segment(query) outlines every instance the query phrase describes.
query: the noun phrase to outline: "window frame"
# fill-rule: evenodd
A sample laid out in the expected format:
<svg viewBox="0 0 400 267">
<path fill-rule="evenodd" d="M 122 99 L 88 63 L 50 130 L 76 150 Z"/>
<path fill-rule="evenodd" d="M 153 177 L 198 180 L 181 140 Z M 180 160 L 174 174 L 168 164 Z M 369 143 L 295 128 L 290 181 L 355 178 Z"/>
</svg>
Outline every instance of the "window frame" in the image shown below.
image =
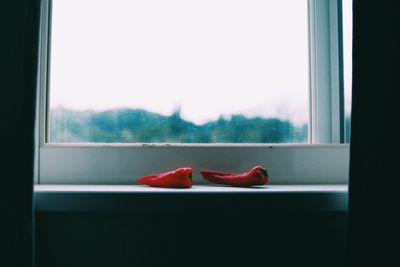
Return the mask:
<svg viewBox="0 0 400 267">
<path fill-rule="evenodd" d="M 254 165 L 263 165 L 270 171 L 271 181 L 275 184 L 346 184 L 348 173 L 349 145 L 344 143 L 343 72 L 341 40 L 341 0 L 308 0 L 309 14 L 309 67 L 310 103 L 309 144 L 50 144 L 46 142 L 48 130 L 46 121 L 49 115 L 48 105 L 49 101 L 49 87 L 51 23 L 50 19 L 52 0 L 41 0 L 40 47 L 39 51 L 38 96 L 36 139 L 35 184 L 132 184 L 134 178 L 145 174 L 173 169 L 183 165 L 193 167 L 195 172 L 193 178 L 195 184 L 206 184 L 198 175 L 198 169 L 215 168 L 227 171 L 244 171 Z"/>
</svg>

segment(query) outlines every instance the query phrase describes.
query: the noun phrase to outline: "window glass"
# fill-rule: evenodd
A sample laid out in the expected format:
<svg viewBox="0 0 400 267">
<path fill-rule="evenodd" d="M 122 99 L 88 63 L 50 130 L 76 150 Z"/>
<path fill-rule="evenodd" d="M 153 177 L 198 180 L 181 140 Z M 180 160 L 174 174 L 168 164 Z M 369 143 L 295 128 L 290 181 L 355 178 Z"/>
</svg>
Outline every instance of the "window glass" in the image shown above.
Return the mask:
<svg viewBox="0 0 400 267">
<path fill-rule="evenodd" d="M 122 0 L 54 0 L 52 5 L 49 98 L 49 132 L 48 141 L 52 143 L 266 143 L 303 143 L 308 141 L 309 96 L 308 9 L 307 0 L 148 0 L 144 1 Z"/>
<path fill-rule="evenodd" d="M 342 4 L 343 6 L 342 10 L 343 26 L 343 37 L 344 71 L 344 92 L 345 116 L 345 142 L 348 143 L 350 142 L 350 131 L 351 115 L 352 85 L 352 4 L 353 0 L 343 0 Z"/>
</svg>

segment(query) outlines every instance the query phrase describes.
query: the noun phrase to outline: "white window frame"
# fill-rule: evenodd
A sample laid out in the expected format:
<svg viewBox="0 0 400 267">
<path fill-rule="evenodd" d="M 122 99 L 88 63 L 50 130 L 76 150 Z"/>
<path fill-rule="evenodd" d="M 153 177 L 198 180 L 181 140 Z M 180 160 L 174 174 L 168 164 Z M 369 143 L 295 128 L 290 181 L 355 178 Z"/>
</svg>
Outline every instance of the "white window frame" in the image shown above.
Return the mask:
<svg viewBox="0 0 400 267">
<path fill-rule="evenodd" d="M 46 119 L 48 115 L 48 81 L 49 63 L 48 52 L 50 48 L 50 20 L 51 0 L 41 0 L 41 24 L 40 37 L 37 122 L 36 133 L 36 160 L 35 183 L 40 184 L 132 184 L 136 178 L 151 173 L 170 170 L 183 166 L 191 166 L 194 170 L 194 184 L 206 184 L 199 174 L 199 169 L 215 169 L 236 172 L 242 172 L 256 165 L 264 165 L 269 172 L 272 184 L 346 184 L 348 179 L 349 145 L 343 144 L 343 91 L 342 70 L 340 58 L 341 50 L 341 17 L 340 12 L 341 0 L 309 0 L 310 82 L 310 103 L 309 144 L 50 144 L 46 142 L 47 130 Z"/>
</svg>

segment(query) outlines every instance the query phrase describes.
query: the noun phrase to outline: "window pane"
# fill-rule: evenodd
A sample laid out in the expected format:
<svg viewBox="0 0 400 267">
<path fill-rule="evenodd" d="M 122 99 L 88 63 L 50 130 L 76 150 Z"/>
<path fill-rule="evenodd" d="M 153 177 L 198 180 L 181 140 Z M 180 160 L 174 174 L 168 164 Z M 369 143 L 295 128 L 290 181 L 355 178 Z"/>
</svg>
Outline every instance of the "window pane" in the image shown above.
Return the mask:
<svg viewBox="0 0 400 267">
<path fill-rule="evenodd" d="M 135 143 L 139 142 L 198 143 L 289 143 L 307 142 L 309 110 L 308 13 L 307 0 L 191 0 L 149 0 L 143 1 L 121 0 L 106 1 L 94 0 L 53 0 L 52 11 L 49 142 L 73 143 L 90 142 Z"/>
<path fill-rule="evenodd" d="M 352 6 L 353 0 L 343 0 L 342 3 L 343 7 L 342 11 L 343 21 L 343 37 L 344 67 L 344 89 L 345 101 L 344 99 L 345 107 L 345 142 L 348 143 L 350 142 L 350 130 L 351 116 L 352 86 Z"/>
</svg>

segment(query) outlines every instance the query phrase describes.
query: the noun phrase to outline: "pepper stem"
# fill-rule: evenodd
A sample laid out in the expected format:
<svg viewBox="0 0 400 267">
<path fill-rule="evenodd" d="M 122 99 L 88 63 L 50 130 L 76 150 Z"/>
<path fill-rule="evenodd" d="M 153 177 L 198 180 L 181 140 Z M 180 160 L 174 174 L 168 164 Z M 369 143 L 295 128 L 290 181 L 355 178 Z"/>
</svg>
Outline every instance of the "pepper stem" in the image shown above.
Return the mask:
<svg viewBox="0 0 400 267">
<path fill-rule="evenodd" d="M 262 169 L 261 171 L 264 176 L 268 176 L 268 173 L 266 169 Z"/>
</svg>

